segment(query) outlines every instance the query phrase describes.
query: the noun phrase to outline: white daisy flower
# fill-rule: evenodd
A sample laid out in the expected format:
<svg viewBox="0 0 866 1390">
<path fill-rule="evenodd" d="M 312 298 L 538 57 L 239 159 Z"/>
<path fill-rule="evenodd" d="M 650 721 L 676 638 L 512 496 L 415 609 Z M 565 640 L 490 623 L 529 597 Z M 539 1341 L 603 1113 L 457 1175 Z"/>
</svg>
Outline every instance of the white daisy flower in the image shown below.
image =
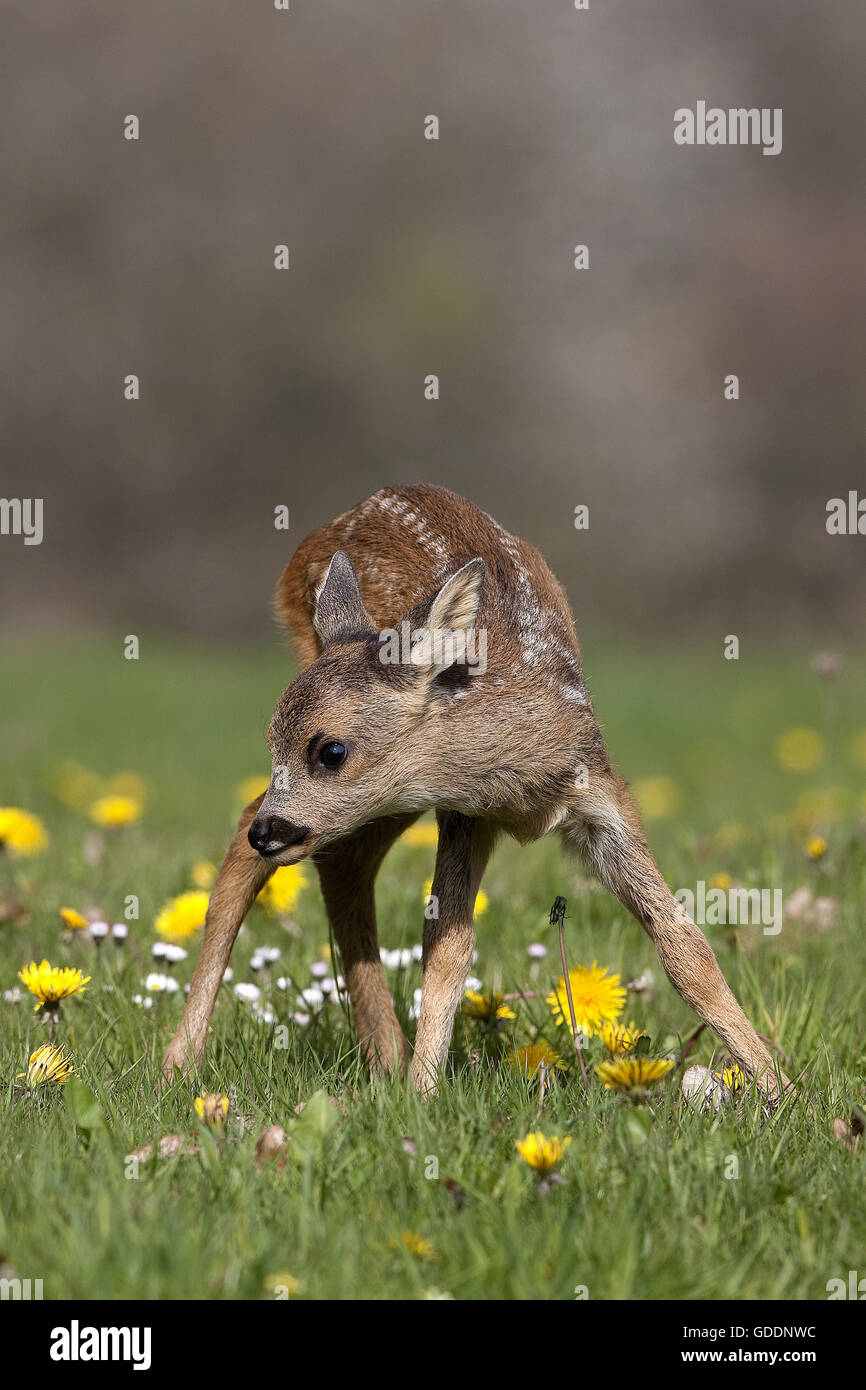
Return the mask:
<svg viewBox="0 0 866 1390">
<path fill-rule="evenodd" d="M 279 959 L 280 953 L 279 948 L 263 947 L 259 947 L 254 952 L 250 962 L 250 968 L 257 971 L 269 966 Z"/>
<path fill-rule="evenodd" d="M 178 991 L 179 987 L 178 983 L 173 977 L 155 972 L 151 972 L 147 976 L 144 982 L 145 988 L 153 992 L 163 992 L 172 993 Z"/>
<path fill-rule="evenodd" d="M 235 996 L 244 1002 L 253 1004 L 257 1003 L 261 995 L 261 991 L 259 987 L 251 983 L 241 982 L 234 986 L 234 992 Z"/>
</svg>

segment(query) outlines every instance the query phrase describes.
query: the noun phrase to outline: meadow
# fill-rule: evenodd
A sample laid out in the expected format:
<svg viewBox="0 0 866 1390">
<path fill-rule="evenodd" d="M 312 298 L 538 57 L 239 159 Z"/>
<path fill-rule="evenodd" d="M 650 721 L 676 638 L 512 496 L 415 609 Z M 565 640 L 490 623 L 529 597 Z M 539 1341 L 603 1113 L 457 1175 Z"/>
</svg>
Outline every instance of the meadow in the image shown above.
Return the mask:
<svg viewBox="0 0 866 1390">
<path fill-rule="evenodd" d="M 717 1112 L 681 1099 L 682 1067 L 700 1063 L 721 1073 L 726 1058 L 668 984 L 640 927 L 550 839 L 525 849 L 503 842 L 489 867 L 478 914 L 477 1005 L 457 1017 L 450 1079 L 434 1102 L 419 1101 L 399 1080 L 370 1079 L 358 1056 L 350 1011 L 338 993 L 319 998 L 322 974 L 338 975 L 313 867 L 283 903 L 255 905 L 237 942 L 200 1076 L 157 1090 L 161 1054 L 177 1023 L 201 932 L 185 941 L 186 959 L 153 958 L 156 918 L 168 901 L 205 883 L 237 820 L 244 781 L 269 772 L 264 736 L 274 701 L 292 672 L 281 648 L 196 648 L 143 639 L 140 661 L 123 660 L 120 641 L 18 643 L 4 649 L 0 803 L 38 816 L 49 840 L 39 854 L 0 850 L 0 1277 L 42 1279 L 45 1299 L 826 1299 L 828 1281 L 866 1270 L 863 1138 L 856 1136 L 863 1102 L 866 857 L 866 664 L 849 654 L 837 679 L 813 670 L 810 651 L 772 651 L 734 662 L 698 650 L 603 648 L 585 653 L 589 684 L 614 761 L 643 801 L 648 839 L 671 886 L 694 889 L 697 882 L 781 890 L 787 907 L 777 935 L 751 924 L 706 927 L 732 988 L 799 1088 L 799 1101 L 767 1115 L 750 1086 L 728 1092 Z M 585 1049 L 590 1088 L 581 1080 L 569 1029 L 558 1026 L 546 996 L 562 972 L 550 907 L 559 894 L 569 900 L 565 929 L 569 966 L 597 964 L 637 988 L 628 993 L 619 1021 L 639 1024 L 649 1054 L 675 1063 L 639 1095 L 605 1087 L 594 1070 L 609 1054 L 598 1036 Z M 378 881 L 379 941 L 389 952 L 388 977 L 401 1021 L 411 1036 L 425 890 L 435 856 L 433 824 L 390 852 Z M 27 1082 L 28 1059 L 50 1034 L 18 972 L 42 958 L 92 977 L 63 1007 L 53 1035 L 75 1066 L 65 1084 Z M 566 1142 L 551 1179 L 526 1162 L 515 1145 L 534 1130 Z M 140 802 L 128 825 L 96 825 L 92 806 L 104 795 Z M 519 1048 L 549 1046 L 562 1060 L 545 1079 L 512 1059 Z M 128 928 L 125 940 L 68 927 L 60 909 Z M 209 1128 L 194 1106 L 208 1092 L 227 1097 L 225 1122 Z M 287 1141 L 270 1160 L 255 1153 L 259 1134 L 278 1124 Z M 152 1150 L 165 1135 L 179 1135 L 172 1157 Z M 500 990 L 503 1019 L 471 1016 L 495 1008 Z"/>
</svg>

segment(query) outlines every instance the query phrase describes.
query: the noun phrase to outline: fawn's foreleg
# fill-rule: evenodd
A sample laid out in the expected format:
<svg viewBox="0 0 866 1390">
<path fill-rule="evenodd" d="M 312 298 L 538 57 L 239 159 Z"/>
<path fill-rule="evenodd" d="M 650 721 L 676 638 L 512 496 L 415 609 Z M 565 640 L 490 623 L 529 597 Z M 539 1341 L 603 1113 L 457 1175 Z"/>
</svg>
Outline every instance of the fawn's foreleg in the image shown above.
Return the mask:
<svg viewBox="0 0 866 1390">
<path fill-rule="evenodd" d="M 474 946 L 474 904 L 482 876 L 494 843 L 494 831 L 487 822 L 454 812 L 438 812 L 439 841 L 432 891 L 432 907 L 438 909 L 438 916 L 425 918 L 423 938 L 423 983 L 421 1007 L 412 1066 L 412 1079 L 416 1090 L 428 1093 L 435 1092 L 438 1076 L 445 1066 L 456 1012 L 470 971 Z"/>
<path fill-rule="evenodd" d="M 395 1063 L 402 1074 L 408 1059 L 408 1044 L 396 1016 L 379 954 L 373 881 L 390 846 L 418 816 L 414 813 L 374 820 L 351 834 L 334 842 L 314 857 L 328 914 L 341 956 L 361 1049 L 371 1068 L 390 1072 Z"/>
<path fill-rule="evenodd" d="M 247 838 L 247 830 L 263 799 L 260 795 L 245 809 L 222 864 L 210 896 L 200 956 L 195 970 L 179 1027 L 164 1055 L 162 1067 L 164 1078 L 171 1080 L 176 1066 L 186 1072 L 193 1065 L 200 1065 L 205 1048 L 210 1021 L 235 938 L 246 914 L 273 871 L 274 866 L 252 849 Z"/>
<path fill-rule="evenodd" d="M 655 945 L 661 964 L 678 993 L 725 1044 L 736 1061 L 752 1076 L 767 1095 L 776 1095 L 778 1090 L 773 1060 L 744 1013 L 724 977 L 712 949 L 701 930 L 689 919 L 666 883 L 643 837 L 638 811 L 624 781 L 613 773 L 601 788 L 589 793 L 579 815 L 564 826 L 567 841 L 577 846 L 587 866 L 642 924 Z M 782 1086 L 790 1086 L 788 1078 L 781 1074 Z"/>
</svg>

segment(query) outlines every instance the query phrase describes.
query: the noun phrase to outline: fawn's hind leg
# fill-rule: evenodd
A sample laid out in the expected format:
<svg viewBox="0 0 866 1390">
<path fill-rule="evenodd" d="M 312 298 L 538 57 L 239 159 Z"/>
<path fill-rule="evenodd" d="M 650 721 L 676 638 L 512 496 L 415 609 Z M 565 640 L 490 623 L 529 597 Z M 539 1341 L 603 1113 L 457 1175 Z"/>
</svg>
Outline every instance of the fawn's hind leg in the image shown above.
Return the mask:
<svg viewBox="0 0 866 1390">
<path fill-rule="evenodd" d="M 246 832 L 264 798 L 259 795 L 243 812 L 236 832 L 229 846 L 210 896 L 200 956 L 195 970 L 179 1027 L 164 1055 L 162 1067 L 164 1078 L 171 1080 L 176 1066 L 184 1071 L 201 1063 L 214 1006 L 236 936 L 246 914 L 273 871 L 273 867 L 250 846 Z"/>
<path fill-rule="evenodd" d="M 562 828 L 567 842 L 577 847 L 589 869 L 613 892 L 642 924 L 655 945 L 662 965 L 676 990 L 704 1023 L 717 1034 L 740 1064 L 769 1096 L 778 1092 L 773 1059 L 745 1015 L 727 983 L 705 936 L 688 918 L 667 885 L 644 839 L 638 811 L 625 782 L 613 771 L 586 793 L 583 802 Z M 783 1086 L 791 1085 L 782 1074 Z"/>
<path fill-rule="evenodd" d="M 417 812 L 375 820 L 323 849 L 314 859 L 320 878 L 323 897 L 341 957 L 361 1048 L 371 1068 L 389 1071 L 396 1065 L 402 1073 L 408 1059 L 408 1045 L 396 1016 L 379 954 L 374 894 L 374 881 L 385 854 L 397 838 L 417 817 Z"/>
<path fill-rule="evenodd" d="M 471 967 L 474 944 L 474 905 L 481 879 L 494 842 L 495 832 L 489 822 L 450 811 L 436 813 L 439 824 L 439 842 L 432 890 L 433 902 L 438 905 L 438 917 L 425 920 L 423 939 L 423 984 L 421 1008 L 412 1067 L 413 1084 L 420 1092 L 434 1092 L 439 1074 L 445 1066 L 456 1012 Z"/>
</svg>

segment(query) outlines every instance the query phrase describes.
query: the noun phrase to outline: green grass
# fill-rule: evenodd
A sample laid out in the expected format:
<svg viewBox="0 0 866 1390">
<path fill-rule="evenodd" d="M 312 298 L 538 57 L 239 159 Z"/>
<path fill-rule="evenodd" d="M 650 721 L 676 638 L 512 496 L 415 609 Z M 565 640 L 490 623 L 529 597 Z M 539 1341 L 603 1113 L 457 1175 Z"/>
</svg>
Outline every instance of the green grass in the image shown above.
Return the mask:
<svg viewBox="0 0 866 1390">
<path fill-rule="evenodd" d="M 223 989 L 201 1079 L 155 1092 L 160 1056 L 179 1016 L 182 996 L 157 996 L 150 1011 L 131 1003 L 151 965 L 154 915 L 166 898 L 186 888 L 194 860 L 219 857 L 233 823 L 235 784 L 267 768 L 264 735 L 272 704 L 291 672 L 281 651 L 193 650 L 145 641 L 139 663 L 122 661 L 117 643 L 30 644 L 6 650 L 0 800 L 43 816 L 51 850 L 33 859 L 0 860 L 4 916 L 17 895 L 28 919 L 0 922 L 0 989 L 11 990 L 22 965 L 33 957 L 84 968 L 94 979 L 85 996 L 68 1002 L 59 1034 L 73 1049 L 82 1085 L 29 1097 L 14 1080 L 46 1032 L 28 1002 L 0 1002 L 0 1274 L 43 1279 L 45 1298 L 257 1298 L 268 1276 L 287 1271 L 301 1283 L 300 1298 L 570 1298 L 583 1285 L 591 1298 L 823 1299 L 827 1280 L 864 1267 L 863 1154 L 847 1152 L 832 1135 L 832 1120 L 862 1103 L 866 856 L 862 819 L 866 774 L 850 755 L 851 740 L 866 722 L 866 669 L 853 661 L 835 687 L 823 687 L 802 655 L 765 653 L 758 664 L 683 653 L 605 651 L 587 654 L 591 688 L 616 764 L 631 781 L 666 774 L 681 793 L 675 816 L 648 824 L 649 840 L 674 888 L 723 871 L 744 884 L 792 891 L 804 883 L 841 904 L 834 926 L 824 932 L 790 919 L 777 937 L 753 927 L 707 928 L 724 970 L 751 1019 L 788 1054 L 805 1102 L 763 1121 L 750 1094 L 716 1118 L 682 1108 L 676 1072 L 640 1107 L 594 1083 L 588 1097 L 573 1066 L 550 1090 L 540 1116 L 537 1086 L 515 1075 L 500 1056 L 511 1040 L 528 1041 L 534 1030 L 570 1055 L 540 996 L 518 1007 L 518 1021 L 498 1037 L 459 1017 L 453 1047 L 454 1076 L 434 1103 L 421 1103 L 400 1083 L 369 1080 L 357 1057 L 350 1019 L 333 1003 L 306 1028 L 288 1022 L 287 1040 Z M 662 975 L 646 937 L 617 903 L 586 880 L 553 839 L 525 849 L 501 845 L 484 879 L 490 907 L 479 920 L 477 975 L 489 987 L 542 991 L 559 969 L 547 911 L 557 893 L 569 898 L 568 947 L 571 963 L 598 961 L 630 980 L 650 966 L 657 980 L 653 998 L 630 997 L 625 1010 L 651 1033 L 655 1050 L 696 1023 Z M 69 758 L 105 775 L 134 769 L 150 789 L 142 822 L 112 835 L 98 864 L 82 854 L 89 823 L 50 794 L 52 775 Z M 254 945 L 279 945 L 282 972 L 304 986 L 329 932 L 312 873 L 294 914 L 297 936 L 256 906 L 232 957 L 236 980 L 247 980 Z M 432 871 L 433 851 L 399 844 L 386 861 L 378 885 L 380 941 L 391 948 L 420 940 L 423 883 Z M 234 1103 L 221 1147 L 202 1134 L 199 1153 L 141 1165 L 133 1178 L 126 1154 L 166 1133 L 196 1130 L 191 1100 L 203 1089 L 229 1092 Z M 116 922 L 130 893 L 142 906 L 125 948 L 60 942 L 59 906 L 99 907 Z M 513 1144 L 535 1127 L 571 1138 L 559 1185 L 544 1193 Z M 833 787 L 841 812 L 824 825 L 830 848 L 818 867 L 803 855 L 808 822 L 791 815 L 800 796 Z M 776 737 L 794 724 L 818 729 L 826 757 L 810 774 L 787 774 L 773 757 Z M 266 1123 L 282 1123 L 289 1135 L 286 1163 L 256 1171 L 254 1141 Z M 405 1027 L 419 969 L 390 976 Z M 295 1107 L 321 1090 L 340 1100 L 341 1111 L 315 1106 L 299 1119 Z M 436 1258 L 422 1259 L 401 1242 L 406 1230 L 431 1241 Z M 535 982 L 525 948 L 534 940 L 551 948 Z M 270 1003 L 282 1024 L 297 1005 L 274 987 Z M 690 1061 L 711 1062 L 714 1040 L 704 1032 Z M 175 973 L 188 980 L 197 948 Z"/>
</svg>

